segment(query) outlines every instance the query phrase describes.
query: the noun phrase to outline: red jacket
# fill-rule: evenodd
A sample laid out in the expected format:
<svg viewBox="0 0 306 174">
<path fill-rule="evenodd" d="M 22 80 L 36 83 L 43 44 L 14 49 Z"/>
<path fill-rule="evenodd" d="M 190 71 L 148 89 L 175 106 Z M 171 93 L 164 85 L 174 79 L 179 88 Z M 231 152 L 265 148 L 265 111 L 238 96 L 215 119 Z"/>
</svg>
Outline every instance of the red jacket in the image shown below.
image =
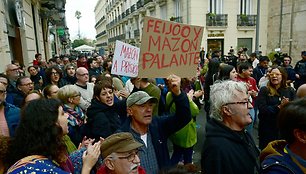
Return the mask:
<svg viewBox="0 0 306 174">
<path fill-rule="evenodd" d="M 96 174 L 108 174 L 111 172 L 108 172 L 107 167 L 104 165 L 102 165 L 98 170 Z M 145 170 L 141 167 L 139 165 L 138 170 L 138 174 L 146 174 Z"/>
</svg>

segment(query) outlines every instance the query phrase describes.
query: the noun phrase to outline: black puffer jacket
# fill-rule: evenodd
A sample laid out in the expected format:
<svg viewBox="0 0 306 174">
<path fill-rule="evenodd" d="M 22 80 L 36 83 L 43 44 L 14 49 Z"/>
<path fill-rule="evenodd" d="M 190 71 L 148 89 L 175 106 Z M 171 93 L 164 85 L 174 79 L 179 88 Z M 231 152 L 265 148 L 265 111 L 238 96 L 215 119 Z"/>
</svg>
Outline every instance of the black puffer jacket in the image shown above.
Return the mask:
<svg viewBox="0 0 306 174">
<path fill-rule="evenodd" d="M 123 114 L 127 112 L 120 113 L 123 110 L 125 101 L 120 102 L 116 103 L 112 106 L 108 106 L 94 98 L 93 100 L 92 98 L 91 104 L 87 110 L 87 117 L 88 115 L 87 125 L 86 123 L 88 137 L 97 139 L 98 140 L 100 137 L 105 138 L 111 135 L 112 134 L 120 127 L 121 123 L 119 114 L 123 117 L 127 116 Z"/>
</svg>

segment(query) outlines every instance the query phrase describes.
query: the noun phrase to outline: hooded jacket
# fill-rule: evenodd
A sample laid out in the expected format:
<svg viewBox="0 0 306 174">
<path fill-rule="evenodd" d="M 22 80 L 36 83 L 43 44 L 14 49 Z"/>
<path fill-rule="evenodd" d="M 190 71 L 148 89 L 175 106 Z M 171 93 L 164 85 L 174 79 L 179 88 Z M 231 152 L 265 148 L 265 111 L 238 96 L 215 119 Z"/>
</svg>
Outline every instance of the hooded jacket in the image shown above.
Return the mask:
<svg viewBox="0 0 306 174">
<path fill-rule="evenodd" d="M 306 168 L 301 169 L 298 165 L 293 159 L 287 151 L 285 147 L 286 147 L 287 143 L 285 140 L 276 140 L 271 142 L 270 142 L 265 149 L 261 152 L 260 157 L 261 164 L 262 170 L 261 174 L 297 174 L 306 173 Z"/>
<path fill-rule="evenodd" d="M 258 162 L 259 151 L 256 146 L 251 136 L 246 130 L 239 132 L 234 131 L 224 125 L 220 122 L 214 119 L 210 119 L 207 124 L 206 129 L 206 136 L 202 152 L 201 162 L 202 168 L 202 172 L 206 174 L 235 174 L 239 173 L 252 174 L 259 172 L 259 160 Z"/>
</svg>

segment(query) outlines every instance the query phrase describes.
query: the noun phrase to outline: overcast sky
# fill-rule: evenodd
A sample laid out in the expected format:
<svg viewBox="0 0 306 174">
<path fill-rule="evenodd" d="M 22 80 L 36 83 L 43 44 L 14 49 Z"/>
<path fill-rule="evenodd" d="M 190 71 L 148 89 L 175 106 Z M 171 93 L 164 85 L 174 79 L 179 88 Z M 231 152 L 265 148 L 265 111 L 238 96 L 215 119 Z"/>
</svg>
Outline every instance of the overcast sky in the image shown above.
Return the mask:
<svg viewBox="0 0 306 174">
<path fill-rule="evenodd" d="M 95 24 L 95 20 L 94 9 L 97 2 L 97 0 L 67 0 L 65 10 L 66 8 L 66 17 L 67 27 L 69 28 L 70 38 L 73 42 L 73 40 L 78 38 L 78 21 L 76 17 L 75 18 L 75 13 L 77 10 L 81 12 L 80 25 L 80 30 L 81 38 L 84 37 L 90 39 L 95 39 L 96 33 L 94 26 Z"/>
</svg>

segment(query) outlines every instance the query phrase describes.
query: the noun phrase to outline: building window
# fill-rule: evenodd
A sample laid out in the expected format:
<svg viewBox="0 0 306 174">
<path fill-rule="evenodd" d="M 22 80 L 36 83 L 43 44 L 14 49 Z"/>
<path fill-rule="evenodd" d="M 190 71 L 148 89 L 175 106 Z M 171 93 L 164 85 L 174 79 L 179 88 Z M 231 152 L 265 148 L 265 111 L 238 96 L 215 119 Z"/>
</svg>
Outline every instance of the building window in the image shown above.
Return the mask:
<svg viewBox="0 0 306 174">
<path fill-rule="evenodd" d="M 252 0 L 240 0 L 239 7 L 240 5 L 240 14 L 248 14 L 246 15 L 252 14 L 251 8 L 252 4 Z"/>
<path fill-rule="evenodd" d="M 181 15 L 181 5 L 180 0 L 174 0 L 174 11 L 175 17 L 180 17 Z"/>
<path fill-rule="evenodd" d="M 160 7 L 160 15 L 163 20 L 168 20 L 167 17 L 167 6 L 165 5 L 161 6 Z"/>
<path fill-rule="evenodd" d="M 209 5 L 208 3 L 209 11 L 210 13 L 219 14 L 223 14 L 223 8 L 224 0 L 210 0 L 208 1 Z"/>
</svg>

